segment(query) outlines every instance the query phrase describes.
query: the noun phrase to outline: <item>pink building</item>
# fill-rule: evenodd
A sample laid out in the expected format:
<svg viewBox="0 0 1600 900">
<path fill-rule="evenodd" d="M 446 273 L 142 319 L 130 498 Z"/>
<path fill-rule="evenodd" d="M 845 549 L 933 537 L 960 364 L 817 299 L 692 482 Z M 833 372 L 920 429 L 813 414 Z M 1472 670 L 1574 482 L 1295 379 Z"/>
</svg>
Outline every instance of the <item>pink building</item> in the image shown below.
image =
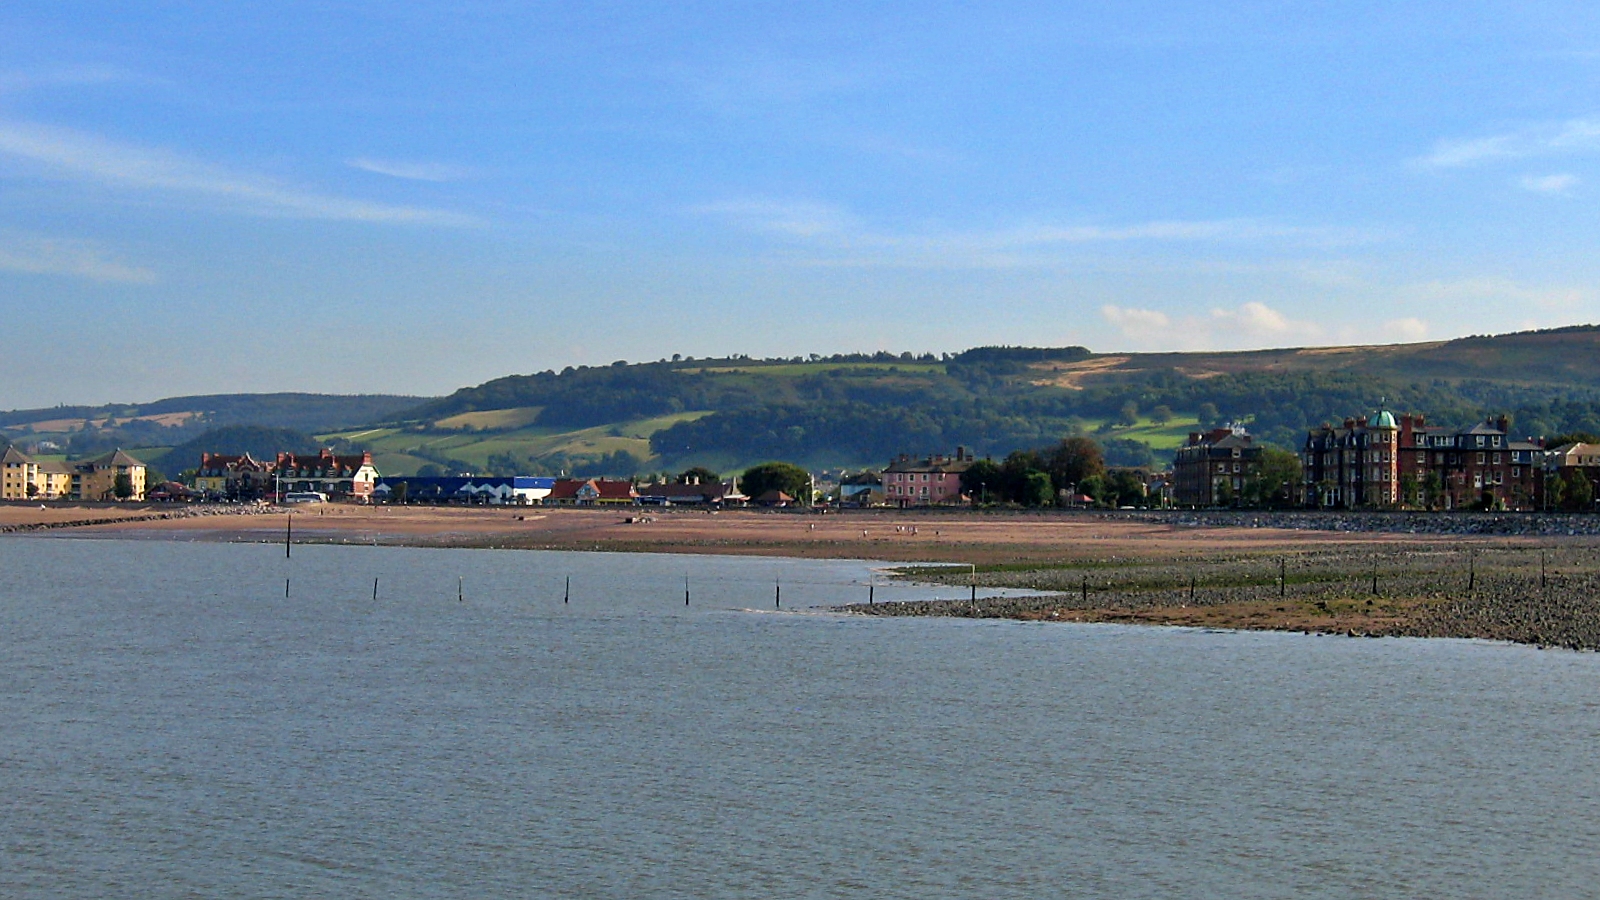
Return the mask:
<svg viewBox="0 0 1600 900">
<path fill-rule="evenodd" d="M 882 479 L 885 500 L 889 505 L 902 507 L 961 503 L 963 499 L 961 488 L 961 474 L 976 461 L 963 447 L 958 447 L 953 458 L 937 455 L 917 460 L 903 454 L 891 463 L 883 472 Z"/>
</svg>

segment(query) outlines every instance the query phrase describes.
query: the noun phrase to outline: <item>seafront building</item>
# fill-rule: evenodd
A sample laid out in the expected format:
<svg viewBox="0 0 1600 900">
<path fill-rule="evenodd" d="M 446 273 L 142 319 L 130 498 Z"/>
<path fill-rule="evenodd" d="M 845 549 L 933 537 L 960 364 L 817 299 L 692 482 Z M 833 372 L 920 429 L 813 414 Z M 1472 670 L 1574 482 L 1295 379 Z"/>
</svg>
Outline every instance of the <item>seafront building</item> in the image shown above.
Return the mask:
<svg viewBox="0 0 1600 900">
<path fill-rule="evenodd" d="M 1171 494 L 1172 501 L 1179 506 L 1206 506 L 1231 505 L 1243 494 L 1248 483 L 1259 476 L 1263 448 L 1255 443 L 1243 426 L 1235 424 L 1205 432 L 1190 432 L 1187 442 L 1176 452 L 1173 467 Z"/>
<path fill-rule="evenodd" d="M 121 499 L 143 500 L 146 492 L 147 468 L 144 463 L 119 449 L 90 460 L 73 463 L 50 460 L 36 460 L 12 446 L 0 456 L 0 500 L 56 500 L 105 501 Z M 119 496 L 118 479 L 126 477 L 125 496 Z"/>
<path fill-rule="evenodd" d="M 954 458 L 938 455 L 917 459 L 903 454 L 890 463 L 880 476 L 885 500 L 889 505 L 903 507 L 962 503 L 961 476 L 976 460 L 964 447 L 957 447 Z"/>
<path fill-rule="evenodd" d="M 1509 420 L 1501 415 L 1463 430 L 1428 425 L 1423 414 L 1395 416 L 1389 410 L 1380 410 L 1375 417 L 1348 417 L 1340 427 L 1326 424 L 1308 433 L 1301 452 L 1304 505 L 1321 508 L 1393 508 L 1402 506 L 1441 509 L 1489 508 L 1524 510 L 1540 508 L 1545 462 L 1543 443 L 1533 439 L 1516 440 L 1509 435 Z"/>
</svg>

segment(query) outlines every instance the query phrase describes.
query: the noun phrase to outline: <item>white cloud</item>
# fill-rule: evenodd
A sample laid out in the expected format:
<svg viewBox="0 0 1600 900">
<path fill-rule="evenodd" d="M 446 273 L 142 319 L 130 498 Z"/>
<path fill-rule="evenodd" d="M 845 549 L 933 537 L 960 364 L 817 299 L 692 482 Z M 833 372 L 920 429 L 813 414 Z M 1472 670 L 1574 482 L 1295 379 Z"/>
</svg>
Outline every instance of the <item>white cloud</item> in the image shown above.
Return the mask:
<svg viewBox="0 0 1600 900">
<path fill-rule="evenodd" d="M 1577 176 L 1567 173 L 1562 173 L 1543 176 L 1524 176 L 1519 181 L 1519 185 L 1524 189 L 1532 192 L 1548 194 L 1562 194 L 1578 184 L 1580 180 Z"/>
<path fill-rule="evenodd" d="M 1431 153 L 1417 161 L 1427 168 L 1460 168 L 1501 160 L 1600 151 L 1600 118 L 1576 118 L 1560 122 L 1540 123 L 1498 134 L 1466 139 L 1442 140 L 1436 143 Z"/>
<path fill-rule="evenodd" d="M 46 238 L 10 233 L 0 233 L 0 270 L 30 274 L 77 277 L 102 282 L 149 284 L 156 280 L 155 273 L 147 268 L 131 265 L 115 259 L 95 243 L 84 241 Z"/>
<path fill-rule="evenodd" d="M 1170 325 L 1171 319 L 1164 313 L 1154 310 L 1121 307 L 1109 304 L 1101 307 L 1101 314 L 1108 322 L 1119 329 L 1125 336 L 1136 339 L 1147 335 L 1152 331 L 1166 330 Z"/>
<path fill-rule="evenodd" d="M 347 160 L 347 164 L 353 168 L 400 179 L 433 182 L 445 182 L 461 180 L 472 176 L 474 172 L 469 168 L 445 164 L 374 159 L 366 157 L 359 157 Z"/>
<path fill-rule="evenodd" d="M 1282 313 L 1259 302 L 1252 301 L 1243 304 L 1235 309 L 1211 309 L 1211 316 L 1214 321 L 1231 330 L 1236 329 L 1252 336 L 1272 336 L 1287 335 L 1295 330 L 1295 325 Z"/>
<path fill-rule="evenodd" d="M 1250 301 L 1233 308 L 1212 308 L 1207 314 L 1173 317 L 1160 311 L 1107 305 L 1101 307 L 1101 316 L 1140 348 L 1182 349 L 1221 349 L 1251 346 L 1285 346 L 1298 342 L 1312 342 L 1324 336 L 1324 330 L 1315 323 L 1296 320 L 1261 302 Z"/>
<path fill-rule="evenodd" d="M 458 213 L 360 200 L 296 189 L 259 176 L 237 173 L 167 151 L 118 143 L 74 131 L 35 124 L 0 120 L 0 154 L 31 161 L 62 177 L 84 179 L 129 189 L 168 191 L 205 198 L 224 209 L 247 214 L 314 219 L 462 227 L 479 224 L 475 218 Z"/>
</svg>

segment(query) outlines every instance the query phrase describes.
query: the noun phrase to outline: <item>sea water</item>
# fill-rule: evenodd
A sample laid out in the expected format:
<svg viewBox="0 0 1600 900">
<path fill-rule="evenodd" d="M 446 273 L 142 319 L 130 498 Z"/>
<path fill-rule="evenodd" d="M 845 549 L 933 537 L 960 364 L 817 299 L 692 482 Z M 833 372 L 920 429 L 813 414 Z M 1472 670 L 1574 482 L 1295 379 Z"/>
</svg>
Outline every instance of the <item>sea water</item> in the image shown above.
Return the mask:
<svg viewBox="0 0 1600 900">
<path fill-rule="evenodd" d="M 14 537 L 0 539 L 0 897 L 192 897 L 953 898 L 1579 897 L 1600 895 L 1600 656 L 1467 641 L 1363 639 L 1112 626 L 839 616 L 816 607 L 865 600 L 872 567 L 864 562 L 319 546 L 252 545 Z M 876 600 L 937 595 L 927 587 L 877 586 Z"/>
</svg>

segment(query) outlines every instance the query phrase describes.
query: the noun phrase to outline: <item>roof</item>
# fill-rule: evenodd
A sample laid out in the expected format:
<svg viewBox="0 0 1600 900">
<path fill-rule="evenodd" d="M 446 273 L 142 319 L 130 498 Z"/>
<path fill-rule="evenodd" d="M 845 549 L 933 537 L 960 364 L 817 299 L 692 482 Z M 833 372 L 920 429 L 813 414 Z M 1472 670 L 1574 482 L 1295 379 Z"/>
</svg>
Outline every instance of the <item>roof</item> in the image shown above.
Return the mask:
<svg viewBox="0 0 1600 900">
<path fill-rule="evenodd" d="M 975 460 L 970 458 L 957 458 L 938 455 L 917 460 L 904 455 L 889 464 L 884 471 L 898 473 L 910 472 L 945 473 L 962 473 L 972 466 Z"/>
<path fill-rule="evenodd" d="M 1371 427 L 1389 429 L 1393 429 L 1398 427 L 1392 413 L 1386 409 L 1380 411 L 1376 417 L 1371 421 Z"/>
<path fill-rule="evenodd" d="M 32 458 L 18 450 L 13 446 L 8 446 L 3 455 L 0 455 L 0 463 L 14 463 L 19 464 L 33 462 Z"/>
<path fill-rule="evenodd" d="M 119 448 L 111 452 L 89 461 L 88 464 L 97 467 L 110 467 L 117 466 L 130 467 L 134 466 L 142 467 L 146 464 L 135 458 Z"/>
</svg>

